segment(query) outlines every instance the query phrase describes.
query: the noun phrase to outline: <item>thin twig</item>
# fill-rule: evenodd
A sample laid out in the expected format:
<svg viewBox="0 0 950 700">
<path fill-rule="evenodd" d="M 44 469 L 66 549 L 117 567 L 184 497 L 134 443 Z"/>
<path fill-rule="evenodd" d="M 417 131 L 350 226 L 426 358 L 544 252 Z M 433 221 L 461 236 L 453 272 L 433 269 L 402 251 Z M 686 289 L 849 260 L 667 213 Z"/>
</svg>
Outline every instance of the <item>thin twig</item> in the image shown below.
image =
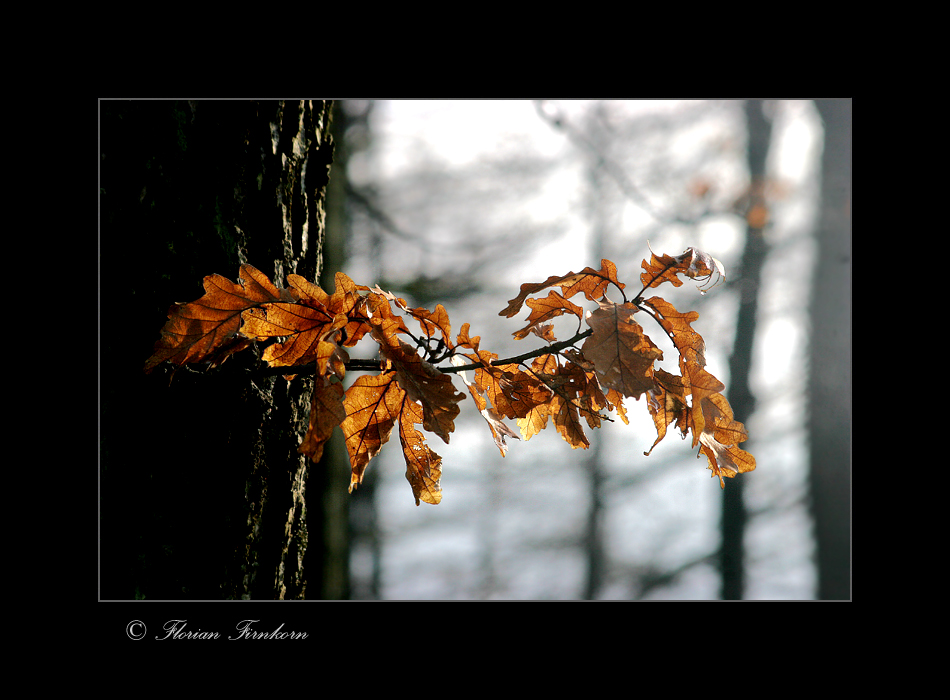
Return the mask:
<svg viewBox="0 0 950 700">
<path fill-rule="evenodd" d="M 491 366 L 496 366 L 520 363 L 543 355 L 556 353 L 571 346 L 592 334 L 593 328 L 578 333 L 570 339 L 539 348 L 515 357 L 499 359 L 491 362 Z M 315 373 L 315 364 L 309 363 L 303 366 L 295 366 L 264 368 L 255 373 L 264 376 L 287 375 L 300 375 L 309 376 Z M 381 369 L 380 360 L 354 359 L 344 363 L 347 371 L 377 371 Z M 438 368 L 442 373 L 455 373 L 471 369 L 477 369 L 482 367 L 482 363 L 472 363 L 467 365 Z"/>
<path fill-rule="evenodd" d="M 495 360 L 490 363 L 493 366 L 497 366 L 511 364 L 519 364 L 526 360 L 548 354 L 553 354 L 569 347 L 592 334 L 593 329 L 588 329 L 567 340 L 558 342 L 545 347 L 539 348 L 515 357 Z M 483 366 L 480 362 L 461 366 L 455 366 L 443 369 L 439 368 L 442 373 L 454 373 L 471 369 L 476 369 Z"/>
</svg>

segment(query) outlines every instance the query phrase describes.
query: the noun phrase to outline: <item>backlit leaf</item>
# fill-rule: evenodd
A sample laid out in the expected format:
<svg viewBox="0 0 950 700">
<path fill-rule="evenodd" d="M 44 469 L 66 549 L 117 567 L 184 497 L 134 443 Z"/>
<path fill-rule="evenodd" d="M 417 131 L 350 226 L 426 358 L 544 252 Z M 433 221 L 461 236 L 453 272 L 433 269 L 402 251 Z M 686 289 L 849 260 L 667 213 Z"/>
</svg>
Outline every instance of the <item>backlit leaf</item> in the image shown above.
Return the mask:
<svg viewBox="0 0 950 700">
<path fill-rule="evenodd" d="M 656 319 L 667 332 L 679 353 L 679 363 L 684 381 L 685 392 L 691 396 L 691 403 L 689 423 L 693 433 L 693 447 L 697 445 L 705 425 L 705 419 L 701 406 L 702 400 L 724 390 L 725 386 L 715 377 L 705 370 L 705 344 L 700 334 L 689 325 L 700 317 L 697 312 L 679 313 L 673 305 L 659 297 L 654 297 L 642 303 L 652 310 Z"/>
<path fill-rule="evenodd" d="M 256 341 L 266 345 L 260 357 L 273 367 L 288 368 L 287 379 L 295 373 L 314 375 L 308 429 L 298 450 L 315 462 L 320 459 L 336 425 L 341 426 L 351 467 L 351 491 L 361 483 L 367 466 L 389 440 L 396 426 L 415 503 L 441 503 L 442 458 L 426 444 L 426 431 L 449 443 L 464 394 L 455 390 L 451 374 L 459 373 L 502 456 L 508 451 L 508 438 L 528 440 L 550 424 L 573 449 L 590 446 L 584 427 L 598 429 L 613 411 L 627 424 L 624 398 L 647 396 L 646 405 L 658 434 L 648 455 L 672 428 L 691 440 L 719 480 L 756 469 L 755 458 L 738 446 L 749 438 L 745 426 L 734 418 L 721 382 L 706 369 L 705 342 L 694 325 L 700 315 L 693 311 L 682 313 L 661 297 L 642 298 L 644 291 L 665 283 L 682 286 L 681 277 L 702 280 L 725 277 L 721 264 L 706 253 L 689 248 L 680 256 L 656 255 L 642 262 L 641 293 L 628 302 L 614 263 L 604 258 L 600 267 L 525 284 L 499 315 L 511 317 L 528 305 L 527 325 L 512 334 L 520 341 L 533 334 L 545 342 L 539 349 L 505 359 L 483 348 L 466 323 L 454 338 L 446 308 L 414 308 L 391 292 L 354 283 L 345 273 L 336 273 L 333 295 L 299 275 L 287 275 L 288 288 L 279 289 L 251 265 L 241 266 L 238 284 L 215 274 L 204 279 L 205 295 L 195 302 L 174 305 L 145 371 L 167 360 L 176 365 L 200 362 L 212 367 Z M 655 366 L 664 355 L 639 323 L 650 316 L 678 353 L 679 376 Z M 579 325 L 572 338 L 559 341 L 552 330 L 555 318 L 574 315 Z M 378 347 L 378 357 L 351 361 L 347 349 L 368 338 Z M 348 368 L 381 372 L 359 377 L 345 390 L 342 382 Z M 606 296 L 608 285 L 617 288 L 625 302 L 615 304 Z M 570 299 L 580 295 L 598 306 L 589 312 Z M 505 422 L 517 420 L 520 436 Z M 581 319 L 585 319 L 590 330 L 581 331 Z M 545 297 L 530 296 L 547 290 Z"/>
<path fill-rule="evenodd" d="M 722 445 L 711 433 L 705 432 L 700 435 L 700 453 L 706 455 L 713 478 L 719 476 L 721 487 L 725 488 L 723 476 L 733 478 L 739 473 L 744 473 L 754 470 L 756 466 L 755 460 L 753 456 L 735 445 Z"/>
<path fill-rule="evenodd" d="M 423 413 L 420 406 L 407 399 L 403 403 L 403 409 L 399 417 L 399 433 L 405 461 L 407 466 L 406 477 L 412 489 L 416 504 L 420 506 L 420 501 L 435 505 L 441 503 L 442 493 L 440 483 L 442 458 L 430 449 L 425 442 L 424 434 L 416 429 L 415 424 L 423 423 Z"/>
<path fill-rule="evenodd" d="M 656 369 L 654 373 L 655 388 L 648 393 L 648 410 L 653 418 L 657 433 L 657 437 L 650 449 L 644 455 L 649 455 L 656 446 L 666 435 L 668 426 L 672 424 L 679 429 L 684 437 L 688 434 L 690 409 L 687 397 L 687 389 L 681 376 L 673 375 L 661 369 Z"/>
<path fill-rule="evenodd" d="M 246 337 L 256 340 L 284 339 L 267 347 L 261 358 L 273 367 L 292 367 L 320 361 L 319 374 L 325 374 L 327 362 L 334 354 L 338 338 L 342 344 L 352 345 L 370 328 L 362 314 L 364 299 L 357 291 L 352 281 L 342 273 L 336 275 L 337 290 L 331 297 L 322 288 L 293 273 L 288 278 L 292 294 L 296 301 L 261 304 L 259 308 L 250 309 L 245 312 L 241 333 Z"/>
<path fill-rule="evenodd" d="M 249 265 L 241 265 L 238 284 L 220 275 L 211 275 L 204 278 L 203 285 L 206 293 L 198 300 L 188 303 L 175 303 L 168 312 L 168 320 L 161 331 L 161 335 L 145 365 L 145 371 L 149 372 L 165 360 L 179 366 L 186 363 L 208 362 L 210 367 L 216 367 L 230 355 L 249 346 L 250 341 L 237 335 L 241 324 L 241 315 L 245 310 L 259 307 L 262 303 L 278 301 L 282 294 L 263 273 Z"/>
<path fill-rule="evenodd" d="M 379 344 L 381 353 L 391 362 L 400 386 L 409 396 L 411 400 L 419 402 L 423 409 L 423 428 L 440 436 L 448 444 L 450 433 L 454 431 L 454 419 L 459 414 L 458 402 L 464 399 L 464 394 L 456 392 L 450 376 L 439 371 L 416 354 L 415 350 L 396 335 L 397 324 L 392 319 L 373 317 L 372 322 L 372 336 Z"/>
<path fill-rule="evenodd" d="M 561 364 L 556 356 L 548 354 L 537 358 L 533 361 L 530 374 L 544 385 L 550 392 L 546 403 L 534 405 L 518 422 L 523 437 L 527 440 L 546 426 L 549 417 L 553 420 L 556 430 L 572 448 L 588 448 L 590 443 L 584 432 L 581 420 L 581 412 L 586 413 L 591 410 L 589 406 L 584 406 L 583 395 L 587 387 L 587 379 L 583 370 L 573 363 Z"/>
<path fill-rule="evenodd" d="M 653 366 L 655 361 L 663 357 L 662 351 L 643 333 L 643 328 L 632 318 L 640 309 L 632 303 L 621 304 L 601 303 L 598 309 L 589 314 L 587 322 L 594 332 L 585 342 L 582 348 L 583 356 L 593 363 L 598 379 L 605 388 L 618 390 L 622 395 L 638 399 L 645 392 L 651 391 L 654 387 L 653 376 Z"/>
<path fill-rule="evenodd" d="M 393 428 L 402 410 L 405 393 L 395 380 L 395 373 L 389 372 L 383 374 L 360 376 L 346 392 L 343 401 L 346 416 L 341 425 L 351 465 L 350 492 L 361 483 L 366 466 L 389 439 Z"/>
<path fill-rule="evenodd" d="M 415 428 L 416 424 L 425 423 L 425 410 L 413 401 L 396 380 L 396 372 L 387 372 L 376 376 L 362 376 L 347 390 L 343 400 L 343 405 L 346 416 L 341 425 L 351 463 L 351 491 L 361 483 L 368 463 L 389 440 L 394 426 L 399 422 L 399 437 L 407 467 L 406 477 L 412 488 L 417 506 L 421 502 L 436 504 L 441 501 L 441 458 L 426 445 L 424 435 Z"/>
<path fill-rule="evenodd" d="M 681 274 L 694 279 L 710 280 L 713 274 L 717 275 L 717 283 L 726 277 L 722 263 L 704 252 L 689 248 L 682 254 L 676 257 L 665 254 L 658 256 L 653 252 L 650 262 L 643 260 L 642 265 L 644 272 L 639 276 L 645 289 L 659 286 L 664 282 L 669 282 L 678 288 L 683 283 L 677 276 Z"/>
<path fill-rule="evenodd" d="M 513 334 L 516 339 L 522 339 L 527 336 L 529 332 L 533 331 L 543 338 L 543 332 L 539 332 L 538 326 L 565 313 L 575 314 L 579 319 L 583 317 L 584 310 L 571 302 L 557 292 L 552 290 L 547 297 L 527 299 L 526 304 L 533 310 L 528 318 L 528 326 L 518 331 Z"/>
<path fill-rule="evenodd" d="M 579 273 L 570 272 L 562 276 L 552 276 L 543 282 L 522 284 L 520 294 L 509 301 L 509 305 L 498 314 L 510 318 L 519 312 L 526 299 L 529 295 L 556 285 L 561 287 L 561 294 L 566 300 L 579 293 L 583 293 L 588 300 L 595 300 L 603 297 L 608 286 L 612 284 L 622 290 L 626 286 L 618 281 L 616 266 L 609 260 L 603 258 L 601 270 L 595 270 L 591 267 L 587 267 Z"/>
<path fill-rule="evenodd" d="M 503 421 L 503 417 L 489 401 L 490 392 L 495 384 L 495 369 L 491 364 L 495 354 L 478 350 L 478 338 L 473 340 L 468 338 L 468 323 L 460 334 L 460 345 L 471 347 L 479 354 L 473 355 L 454 355 L 451 359 L 452 365 L 461 366 L 465 364 L 467 358 L 475 362 L 482 361 L 484 369 L 477 369 L 478 381 L 472 381 L 467 370 L 459 373 L 467 386 L 480 413 L 487 422 L 494 441 L 502 456 L 506 455 L 508 447 L 506 438 L 511 437 L 520 440 L 520 436 L 508 427 Z M 503 368 L 497 368 L 498 373 L 504 374 Z M 498 401 L 497 392 L 493 401 Z M 510 403 L 505 404 L 512 410 Z"/>
<path fill-rule="evenodd" d="M 337 382 L 330 384 L 318 379 L 312 393 L 311 400 L 311 408 L 308 430 L 303 441 L 299 447 L 298 452 L 305 454 L 315 463 L 320 461 L 326 442 L 330 439 L 333 429 L 345 420 L 346 414 L 342 399 L 344 393 L 342 384 Z"/>
</svg>

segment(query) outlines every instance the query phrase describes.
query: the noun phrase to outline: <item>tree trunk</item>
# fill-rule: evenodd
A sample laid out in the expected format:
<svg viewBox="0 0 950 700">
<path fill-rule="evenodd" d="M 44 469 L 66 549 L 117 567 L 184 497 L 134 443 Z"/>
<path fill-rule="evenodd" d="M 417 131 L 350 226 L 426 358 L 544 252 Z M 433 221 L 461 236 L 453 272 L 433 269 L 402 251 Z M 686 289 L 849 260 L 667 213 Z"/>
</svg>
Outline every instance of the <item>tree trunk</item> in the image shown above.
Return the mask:
<svg viewBox="0 0 950 700">
<path fill-rule="evenodd" d="M 825 141 L 822 159 L 822 199 L 818 235 L 818 258 L 813 285 L 811 308 L 812 326 L 809 381 L 810 485 L 817 551 L 818 595 L 820 599 L 851 599 L 851 462 L 851 208 L 851 99 L 816 100 L 816 105 L 824 123 Z"/>
<path fill-rule="evenodd" d="M 762 100 L 749 100 L 745 107 L 748 136 L 747 157 L 750 176 L 750 184 L 745 245 L 739 269 L 739 306 L 733 351 L 730 357 L 730 384 L 727 397 L 737 421 L 747 423 L 755 407 L 755 398 L 751 390 L 749 380 L 757 319 L 758 302 L 762 271 L 768 252 L 768 246 L 764 237 L 765 217 L 759 215 L 765 205 L 763 194 L 767 174 L 766 167 L 771 137 L 771 123 L 764 117 Z M 722 503 L 720 566 L 722 579 L 721 598 L 727 600 L 737 600 L 743 597 L 745 582 L 744 551 L 744 536 L 747 517 L 743 496 L 744 478 L 728 479 Z"/>
<path fill-rule="evenodd" d="M 350 598 L 350 506 L 353 495 L 348 492 L 351 476 L 350 462 L 341 430 L 334 430 L 311 480 L 310 489 L 315 488 L 314 481 L 319 478 L 322 500 L 318 503 L 311 502 L 312 513 L 319 512 L 322 525 L 323 538 L 318 541 L 311 539 L 308 551 L 307 569 L 311 572 L 318 566 L 321 573 L 321 590 L 311 592 L 311 597 L 337 600 Z M 332 294 L 335 289 L 335 273 L 345 268 L 345 242 L 349 235 L 349 221 L 346 204 L 346 167 L 348 158 L 345 137 L 347 125 L 346 112 L 341 104 L 334 109 L 331 135 L 334 141 L 334 175 L 327 187 L 327 220 L 323 250 L 324 269 L 319 279 L 320 286 Z M 311 530 L 316 531 L 312 523 Z"/>
<path fill-rule="evenodd" d="M 181 368 L 170 382 L 170 372 L 142 373 L 171 303 L 192 301 L 202 296 L 201 278 L 216 272 L 235 281 L 240 264 L 249 262 L 283 286 L 289 273 L 319 279 L 325 222 L 325 199 L 332 153 L 329 102 L 106 102 L 100 104 L 100 519 L 101 599 L 303 598 L 311 580 L 319 592 L 321 571 L 303 569 L 309 540 L 321 534 L 322 523 L 308 518 L 307 500 L 320 502 L 321 494 L 306 490 L 309 462 L 295 451 L 307 426 L 312 379 L 252 376 L 260 361 L 253 350 L 244 350 L 208 374 Z"/>
</svg>

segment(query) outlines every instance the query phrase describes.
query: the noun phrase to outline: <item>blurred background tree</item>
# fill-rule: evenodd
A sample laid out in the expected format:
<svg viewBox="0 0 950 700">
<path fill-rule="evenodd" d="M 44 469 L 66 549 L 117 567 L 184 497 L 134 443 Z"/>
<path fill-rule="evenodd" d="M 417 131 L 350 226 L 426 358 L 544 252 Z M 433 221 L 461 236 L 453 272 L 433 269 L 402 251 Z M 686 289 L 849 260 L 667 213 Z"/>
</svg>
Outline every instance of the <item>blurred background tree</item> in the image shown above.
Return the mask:
<svg viewBox="0 0 950 700">
<path fill-rule="evenodd" d="M 817 553 L 818 597 L 822 599 L 851 599 L 851 223 L 851 99 L 824 99 L 815 101 L 825 130 L 821 164 L 821 206 L 816 233 L 818 248 L 811 300 L 811 343 L 809 383 L 810 487 Z"/>
</svg>

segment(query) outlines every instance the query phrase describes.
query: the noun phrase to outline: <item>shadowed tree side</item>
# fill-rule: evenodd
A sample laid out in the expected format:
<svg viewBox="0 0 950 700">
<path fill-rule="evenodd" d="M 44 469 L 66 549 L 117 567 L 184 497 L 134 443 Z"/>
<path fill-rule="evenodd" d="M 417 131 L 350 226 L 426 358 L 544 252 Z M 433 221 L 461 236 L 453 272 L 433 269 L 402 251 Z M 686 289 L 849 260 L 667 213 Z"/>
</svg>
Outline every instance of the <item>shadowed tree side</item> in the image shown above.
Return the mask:
<svg viewBox="0 0 950 700">
<path fill-rule="evenodd" d="M 321 576 L 302 567 L 309 539 L 319 534 L 320 523 L 308 523 L 306 502 L 321 495 L 306 491 L 309 464 L 295 450 L 307 425 L 311 381 L 247 375 L 260 362 L 252 350 L 237 354 L 213 372 L 158 369 L 147 375 L 142 371 L 171 303 L 192 301 L 202 296 L 201 278 L 215 272 L 235 281 L 242 262 L 257 267 L 281 285 L 292 271 L 314 281 L 321 271 L 326 189 L 332 157 L 329 102 L 133 102 L 103 101 L 100 112 L 100 598 L 111 599 L 302 598 L 309 582 Z"/>
</svg>

